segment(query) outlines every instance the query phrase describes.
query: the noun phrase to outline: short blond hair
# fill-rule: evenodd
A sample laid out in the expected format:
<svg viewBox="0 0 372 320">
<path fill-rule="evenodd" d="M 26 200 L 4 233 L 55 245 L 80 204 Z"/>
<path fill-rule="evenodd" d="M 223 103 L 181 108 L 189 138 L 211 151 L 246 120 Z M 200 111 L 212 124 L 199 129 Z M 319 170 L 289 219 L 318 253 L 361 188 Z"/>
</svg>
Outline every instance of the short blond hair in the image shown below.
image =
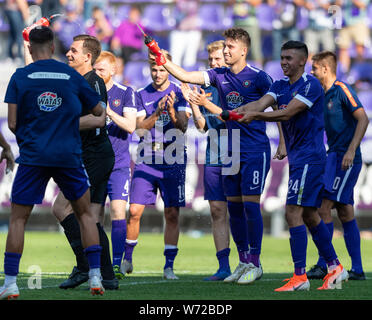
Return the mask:
<svg viewBox="0 0 372 320">
<path fill-rule="evenodd" d="M 207 47 L 208 54 L 210 54 L 216 51 L 224 48 L 224 40 L 217 40 L 219 41 L 215 41 L 209 44 Z"/>
<path fill-rule="evenodd" d="M 95 63 L 98 63 L 102 61 L 103 60 L 108 60 L 109 63 L 113 65 L 116 65 L 116 58 L 114 54 L 108 51 L 102 51 L 98 58 L 97 58 Z"/>
</svg>

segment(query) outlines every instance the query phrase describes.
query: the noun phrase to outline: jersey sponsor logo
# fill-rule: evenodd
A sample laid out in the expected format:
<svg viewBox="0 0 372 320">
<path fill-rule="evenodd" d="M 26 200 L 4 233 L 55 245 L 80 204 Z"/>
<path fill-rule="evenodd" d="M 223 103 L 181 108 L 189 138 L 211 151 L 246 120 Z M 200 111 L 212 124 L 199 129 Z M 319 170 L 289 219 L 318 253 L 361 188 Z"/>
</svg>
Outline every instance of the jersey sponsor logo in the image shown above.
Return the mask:
<svg viewBox="0 0 372 320">
<path fill-rule="evenodd" d="M 165 109 L 160 115 L 156 121 L 155 124 L 156 127 L 165 127 L 171 120 L 169 115 L 167 111 Z"/>
<path fill-rule="evenodd" d="M 58 97 L 56 93 L 50 92 L 44 92 L 37 98 L 37 102 L 41 111 L 50 112 L 51 112 L 57 109 L 62 103 L 62 98 Z"/>
<path fill-rule="evenodd" d="M 244 81 L 243 82 L 243 86 L 247 88 L 250 86 L 251 82 L 250 80 L 246 80 Z"/>
<path fill-rule="evenodd" d="M 350 91 L 344 83 L 339 81 L 336 81 L 335 84 L 336 85 L 340 86 L 346 95 L 353 107 L 357 107 L 358 106 L 355 100 Z"/>
<path fill-rule="evenodd" d="M 244 97 L 240 95 L 240 93 L 236 91 L 231 91 L 233 92 L 229 92 L 226 96 L 226 101 L 228 105 L 229 108 L 234 109 L 238 107 L 243 103 L 244 99 Z"/>
</svg>

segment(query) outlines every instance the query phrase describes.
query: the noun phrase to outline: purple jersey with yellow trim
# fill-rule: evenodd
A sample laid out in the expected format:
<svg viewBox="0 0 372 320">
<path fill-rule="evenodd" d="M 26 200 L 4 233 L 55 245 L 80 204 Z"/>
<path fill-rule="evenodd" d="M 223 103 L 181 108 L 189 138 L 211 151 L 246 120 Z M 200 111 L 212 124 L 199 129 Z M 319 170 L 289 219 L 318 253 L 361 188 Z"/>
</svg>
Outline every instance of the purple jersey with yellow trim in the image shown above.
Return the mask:
<svg viewBox="0 0 372 320">
<path fill-rule="evenodd" d="M 330 89 L 326 92 L 325 97 L 324 117 L 325 121 L 325 130 L 327 135 L 328 153 L 333 152 L 342 153 L 346 152 L 354 135 L 357 124 L 357 120 L 352 115 L 355 110 L 363 107 L 354 90 L 347 84 L 341 81 L 336 80 Z M 362 160 L 360 146 L 357 147 L 355 154 L 354 162 L 361 162 Z"/>
<path fill-rule="evenodd" d="M 130 134 L 126 131 L 117 126 L 118 125 L 107 117 L 107 127 L 109 138 L 111 142 L 115 155 L 115 163 L 114 168 L 125 167 L 130 167 L 129 138 Z M 108 89 L 108 102 L 111 109 L 122 117 L 126 112 L 132 112 L 136 113 L 137 109 L 134 90 L 129 87 L 115 83 L 109 91 Z"/>
<path fill-rule="evenodd" d="M 229 67 L 209 69 L 204 72 L 205 84 L 207 86 L 211 85 L 217 88 L 221 102 L 220 107 L 224 110 L 232 110 L 250 102 L 258 100 L 268 91 L 272 83 L 271 77 L 263 71 L 251 66 L 248 63 L 243 70 L 237 74 L 232 73 Z M 233 121 L 227 121 L 226 126 L 230 133 L 232 129 L 240 129 L 240 152 L 243 153 L 247 152 L 266 151 L 270 146 L 269 140 L 266 134 L 266 125 L 264 121 L 252 121 L 249 125 Z M 231 139 L 229 139 L 229 151 L 232 151 Z"/>
<path fill-rule="evenodd" d="M 326 157 L 324 142 L 324 91 L 320 83 L 314 76 L 305 73 L 296 81 L 292 85 L 287 77 L 274 82 L 268 93 L 274 98 L 278 105 L 279 109 L 285 109 L 292 99 L 297 99 L 304 103 L 307 107 L 307 109 L 297 114 L 288 120 L 281 122 L 287 150 L 289 164 L 293 165 L 314 164 L 318 164 L 325 163 Z"/>
</svg>

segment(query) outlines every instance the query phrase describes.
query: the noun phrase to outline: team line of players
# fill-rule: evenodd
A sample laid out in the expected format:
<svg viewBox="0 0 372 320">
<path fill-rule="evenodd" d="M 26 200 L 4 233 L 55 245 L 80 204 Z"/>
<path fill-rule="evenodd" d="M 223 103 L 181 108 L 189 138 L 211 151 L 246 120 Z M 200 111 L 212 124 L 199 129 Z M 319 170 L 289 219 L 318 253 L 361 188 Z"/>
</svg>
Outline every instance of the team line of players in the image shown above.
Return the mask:
<svg viewBox="0 0 372 320">
<path fill-rule="evenodd" d="M 112 222 L 113 267 L 116 277 L 120 278 L 133 271 L 132 255 L 139 233 L 140 219 L 146 205 L 155 204 L 158 188 L 164 203 L 165 228 L 164 232 L 165 254 L 164 278 L 177 279 L 173 271 L 173 262 L 178 252 L 179 208 L 185 206 L 185 176 L 186 150 L 183 145 L 183 160 L 172 165 L 164 161 L 165 151 L 174 141 L 167 139 L 166 132 L 174 127 L 185 133 L 191 114 L 197 128 L 202 130 L 227 128 L 229 134 L 236 129 L 240 132 L 239 172 L 235 174 L 222 175 L 224 149 L 217 156 L 210 152 L 212 143 L 217 143 L 209 137 L 204 172 L 205 198 L 210 203 L 213 233 L 219 265 L 217 272 L 204 280 L 246 283 L 251 283 L 261 278 L 263 273 L 260 258 L 263 229 L 260 200 L 270 166 L 270 145 L 266 132 L 265 121 L 279 122 L 280 143 L 274 158 L 281 160 L 288 155 L 289 175 L 286 214 L 290 235 L 290 244 L 295 270 L 288 282 L 275 291 L 309 290 L 310 286 L 308 278 L 324 278 L 324 283 L 319 289 L 334 289 L 335 285 L 348 278 L 364 279 L 360 249 L 360 237 L 353 210 L 353 189 L 361 168 L 360 142 L 368 125 L 368 119 L 361 104 L 350 86 L 336 79 L 336 56 L 330 52 L 322 52 L 313 57 L 313 75 L 305 74 L 304 69 L 308 56 L 306 44 L 296 41 L 289 41 L 282 46 L 281 64 L 285 78 L 274 83 L 268 73 L 246 64 L 247 53 L 251 45 L 249 34 L 239 27 L 224 31 L 225 40 L 208 45 L 210 70 L 188 72 L 172 63 L 170 55 L 163 51 L 165 64 L 157 65 L 154 56 L 150 53 L 151 84 L 135 92 L 129 87 L 114 83 L 112 78 L 115 72 L 115 58 L 110 52 L 102 52 L 93 63 L 95 71 L 104 81 L 107 91 L 107 130 L 115 156 L 115 162 L 107 184 Z M 348 273 L 339 262 L 331 241 L 333 229 L 331 209 L 335 207 L 343 224 L 346 245 L 352 260 L 352 268 Z M 135 130 L 142 140 L 151 132 L 151 151 L 139 150 L 142 159 L 150 160 L 135 165 L 131 180 L 128 136 Z M 90 279 L 89 263 L 83 268 L 75 249 L 77 266 L 68 280 L 67 289 Z M 307 227 L 319 251 L 319 260 L 314 268 L 306 274 Z M 239 253 L 239 263 L 234 272 L 229 271 L 229 243 L 230 231 Z M 214 115 L 223 110 L 234 110 L 244 116 L 241 120 L 224 122 Z M 328 137 L 328 155 L 323 142 L 324 126 Z M 181 81 L 181 86 L 169 81 L 169 73 Z M 229 139 L 227 153 L 231 155 L 235 141 Z M 130 200 L 129 219 L 125 221 L 125 206 Z M 155 138 L 157 130 L 162 132 L 163 142 Z M 200 89 L 190 87 L 187 83 L 202 85 Z M 68 52 L 69 64 L 73 67 L 73 59 Z M 77 39 L 72 45 L 72 50 L 81 39 Z M 272 106 L 273 111 L 261 112 Z M 98 201 L 101 211 L 104 202 Z"/>
</svg>

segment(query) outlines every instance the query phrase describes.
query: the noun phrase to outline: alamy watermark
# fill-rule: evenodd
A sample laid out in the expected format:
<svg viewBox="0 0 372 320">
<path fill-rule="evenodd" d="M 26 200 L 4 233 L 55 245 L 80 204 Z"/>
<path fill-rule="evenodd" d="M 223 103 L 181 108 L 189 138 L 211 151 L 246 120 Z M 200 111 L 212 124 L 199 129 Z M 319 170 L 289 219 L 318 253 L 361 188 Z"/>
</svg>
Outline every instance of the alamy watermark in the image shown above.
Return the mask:
<svg viewBox="0 0 372 320">
<path fill-rule="evenodd" d="M 137 129 L 132 136 L 132 141 L 138 142 L 136 154 L 133 160 L 136 164 L 165 164 L 169 165 L 180 164 L 196 164 L 206 164 L 205 149 L 200 147 L 205 139 L 203 136 L 184 133 L 180 130 L 175 128 L 169 129 L 164 132 L 159 128 L 155 127 L 153 130 Z M 208 164 L 222 166 L 222 175 L 233 175 L 239 172 L 240 166 L 240 129 L 229 130 L 225 129 L 208 129 L 209 149 L 209 157 Z M 186 160 L 186 152 L 188 156 Z"/>
</svg>

